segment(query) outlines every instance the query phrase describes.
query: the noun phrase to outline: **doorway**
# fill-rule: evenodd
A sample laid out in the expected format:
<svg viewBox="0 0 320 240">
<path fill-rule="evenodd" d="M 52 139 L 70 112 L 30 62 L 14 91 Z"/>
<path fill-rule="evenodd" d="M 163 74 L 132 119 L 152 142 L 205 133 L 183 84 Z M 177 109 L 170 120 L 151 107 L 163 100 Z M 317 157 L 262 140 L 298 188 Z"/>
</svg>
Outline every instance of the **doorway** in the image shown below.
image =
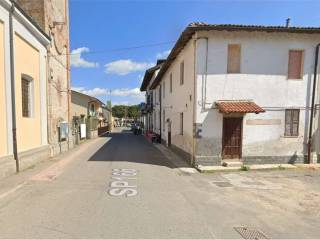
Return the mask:
<svg viewBox="0 0 320 240">
<path fill-rule="evenodd" d="M 222 155 L 223 159 L 239 159 L 241 158 L 242 146 L 242 124 L 243 120 L 242 116 L 237 118 L 223 118 L 223 124 Z"/>
<path fill-rule="evenodd" d="M 171 121 L 168 121 L 168 147 L 172 146 L 171 145 Z"/>
</svg>

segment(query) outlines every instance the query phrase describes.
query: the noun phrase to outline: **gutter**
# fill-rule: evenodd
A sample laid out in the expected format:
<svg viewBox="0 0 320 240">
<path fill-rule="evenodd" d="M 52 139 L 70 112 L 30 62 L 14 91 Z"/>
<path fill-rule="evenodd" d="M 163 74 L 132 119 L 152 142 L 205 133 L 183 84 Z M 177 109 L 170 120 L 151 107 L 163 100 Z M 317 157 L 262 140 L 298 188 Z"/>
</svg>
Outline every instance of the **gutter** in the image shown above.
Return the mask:
<svg viewBox="0 0 320 240">
<path fill-rule="evenodd" d="M 320 42 L 316 47 L 315 57 L 314 74 L 312 93 L 311 114 L 310 112 L 309 134 L 308 139 L 308 163 L 312 163 L 311 156 L 312 140 L 313 122 L 314 107 L 315 99 L 316 88 L 317 74 L 318 62 L 320 46 Z"/>
<path fill-rule="evenodd" d="M 18 154 L 17 143 L 17 136 L 16 129 L 17 131 L 16 124 L 16 114 L 15 83 L 15 68 L 14 63 L 15 65 L 14 58 L 14 39 L 13 20 L 13 16 L 15 9 L 15 1 L 11 0 L 11 8 L 9 14 L 9 21 L 10 41 L 10 66 L 11 86 L 11 93 L 12 113 L 12 124 L 13 144 L 13 151 L 14 159 L 16 163 L 16 172 L 18 173 L 20 170 L 19 158 Z"/>
</svg>

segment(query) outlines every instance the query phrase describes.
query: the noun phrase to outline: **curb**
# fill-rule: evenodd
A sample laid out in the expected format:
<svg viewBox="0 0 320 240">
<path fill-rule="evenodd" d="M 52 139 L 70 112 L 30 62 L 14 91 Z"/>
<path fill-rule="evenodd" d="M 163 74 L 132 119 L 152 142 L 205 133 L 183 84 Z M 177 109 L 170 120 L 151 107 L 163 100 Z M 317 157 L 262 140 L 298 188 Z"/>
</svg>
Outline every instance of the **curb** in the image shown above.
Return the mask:
<svg viewBox="0 0 320 240">
<path fill-rule="evenodd" d="M 252 170 L 256 171 L 271 170 L 283 170 L 303 168 L 309 168 L 311 167 L 298 166 L 290 164 L 265 164 L 261 165 L 244 165 L 240 167 L 234 167 L 214 166 L 203 166 L 199 165 L 195 168 L 201 173 L 206 173 L 223 172 L 227 172 L 244 171 L 248 171 Z"/>
</svg>

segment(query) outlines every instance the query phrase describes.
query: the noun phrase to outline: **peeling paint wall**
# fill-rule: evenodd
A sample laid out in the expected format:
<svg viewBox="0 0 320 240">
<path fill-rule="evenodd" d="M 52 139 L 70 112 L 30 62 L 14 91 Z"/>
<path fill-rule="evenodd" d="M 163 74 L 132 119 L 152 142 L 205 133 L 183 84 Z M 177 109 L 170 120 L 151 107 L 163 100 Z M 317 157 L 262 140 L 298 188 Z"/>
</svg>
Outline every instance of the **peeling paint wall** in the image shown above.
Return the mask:
<svg viewBox="0 0 320 240">
<path fill-rule="evenodd" d="M 260 156 L 273 158 L 278 156 L 283 159 L 287 159 L 295 155 L 302 157 L 306 154 L 307 135 L 309 118 L 310 94 L 310 85 L 312 81 L 315 47 L 320 40 L 320 35 L 276 33 L 236 32 L 211 31 L 198 33 L 197 48 L 197 105 L 196 124 L 200 126 L 201 132 L 196 147 L 196 159 L 205 159 L 213 163 L 221 158 L 222 144 L 222 126 L 223 116 L 215 107 L 214 102 L 218 100 L 252 100 L 265 109 L 266 113 L 244 115 L 243 128 L 243 141 L 242 154 L 243 158 Z M 300 49 L 305 51 L 304 59 L 303 80 L 287 80 L 288 64 L 288 53 L 290 49 Z M 299 136 L 291 138 L 284 137 L 285 109 L 296 108 L 300 109 Z M 228 44 L 241 44 L 241 74 L 227 74 L 227 55 Z M 206 66 L 206 38 L 208 38 L 208 61 Z"/>
</svg>

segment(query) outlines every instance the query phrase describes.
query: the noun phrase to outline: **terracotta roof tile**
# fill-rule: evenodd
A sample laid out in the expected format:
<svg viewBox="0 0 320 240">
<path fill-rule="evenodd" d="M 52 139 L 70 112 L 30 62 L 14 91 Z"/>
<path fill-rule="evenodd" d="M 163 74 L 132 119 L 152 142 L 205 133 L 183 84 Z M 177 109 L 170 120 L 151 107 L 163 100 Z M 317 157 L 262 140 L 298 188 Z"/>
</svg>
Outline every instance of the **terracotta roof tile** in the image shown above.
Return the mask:
<svg viewBox="0 0 320 240">
<path fill-rule="evenodd" d="M 257 113 L 266 112 L 262 108 L 253 102 L 251 101 L 217 101 L 215 103 L 220 112 L 228 114 L 229 113 Z"/>
</svg>

